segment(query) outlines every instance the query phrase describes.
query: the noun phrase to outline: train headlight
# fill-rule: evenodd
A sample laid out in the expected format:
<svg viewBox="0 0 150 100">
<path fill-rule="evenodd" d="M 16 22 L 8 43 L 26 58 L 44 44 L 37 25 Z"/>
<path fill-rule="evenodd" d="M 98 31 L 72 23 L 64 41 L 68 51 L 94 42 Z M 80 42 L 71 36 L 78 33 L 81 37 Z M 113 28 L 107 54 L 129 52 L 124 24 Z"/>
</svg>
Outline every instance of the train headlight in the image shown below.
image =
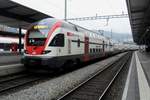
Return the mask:
<svg viewBox="0 0 150 100">
<path fill-rule="evenodd" d="M 51 50 L 46 50 L 41 52 L 43 53 L 41 54 L 46 54 L 51 52 Z"/>
</svg>

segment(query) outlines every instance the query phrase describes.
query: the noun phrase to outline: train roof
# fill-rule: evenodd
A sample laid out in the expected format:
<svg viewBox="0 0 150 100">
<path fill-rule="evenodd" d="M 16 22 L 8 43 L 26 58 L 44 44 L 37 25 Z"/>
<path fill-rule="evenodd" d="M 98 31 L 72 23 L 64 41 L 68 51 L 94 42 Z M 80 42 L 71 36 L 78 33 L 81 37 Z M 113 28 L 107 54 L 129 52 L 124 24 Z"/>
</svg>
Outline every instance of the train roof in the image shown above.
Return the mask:
<svg viewBox="0 0 150 100">
<path fill-rule="evenodd" d="M 64 27 L 74 31 L 81 32 L 91 37 L 95 38 L 99 38 L 103 40 L 103 41 L 107 41 L 111 39 L 106 39 L 108 38 L 103 36 L 97 32 L 90 30 L 80 26 L 67 21 L 61 20 L 54 18 L 45 18 L 47 19 L 43 19 L 37 22 L 39 22 L 39 23 L 43 21 L 43 22 L 46 21 L 51 21 L 53 23 L 60 22 L 58 21 L 62 22 L 62 27 Z M 112 42 L 111 40 L 110 42 Z"/>
<path fill-rule="evenodd" d="M 99 38 L 102 38 L 100 39 L 106 40 L 106 37 L 103 36 L 97 32 L 90 30 L 75 24 L 67 21 L 62 20 L 63 24 L 63 27 L 66 27 L 74 30 L 79 32 L 83 32 L 87 31 L 87 33 L 91 33 L 96 35 L 98 35 L 93 37 L 97 38 L 95 37 L 99 36 Z M 85 32 L 85 34 L 86 34 L 86 33 Z"/>
</svg>

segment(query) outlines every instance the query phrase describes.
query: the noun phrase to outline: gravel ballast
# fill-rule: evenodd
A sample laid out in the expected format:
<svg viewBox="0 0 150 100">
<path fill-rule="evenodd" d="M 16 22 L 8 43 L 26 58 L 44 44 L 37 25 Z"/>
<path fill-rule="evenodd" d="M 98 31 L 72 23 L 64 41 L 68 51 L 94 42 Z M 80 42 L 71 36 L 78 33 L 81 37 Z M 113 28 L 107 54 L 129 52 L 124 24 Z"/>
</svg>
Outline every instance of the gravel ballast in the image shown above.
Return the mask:
<svg viewBox="0 0 150 100">
<path fill-rule="evenodd" d="M 25 89 L 23 89 L 14 93 L 8 94 L 9 95 L 4 95 L 0 96 L 0 100 L 50 100 L 55 99 L 59 97 L 82 82 L 89 77 L 95 73 L 99 70 L 101 69 L 106 65 L 110 63 L 115 61 L 125 54 L 126 53 L 122 53 L 122 54 L 117 55 L 113 57 L 107 59 L 96 63 L 82 68 L 66 74 L 53 78 L 49 80 L 33 86 Z"/>
</svg>

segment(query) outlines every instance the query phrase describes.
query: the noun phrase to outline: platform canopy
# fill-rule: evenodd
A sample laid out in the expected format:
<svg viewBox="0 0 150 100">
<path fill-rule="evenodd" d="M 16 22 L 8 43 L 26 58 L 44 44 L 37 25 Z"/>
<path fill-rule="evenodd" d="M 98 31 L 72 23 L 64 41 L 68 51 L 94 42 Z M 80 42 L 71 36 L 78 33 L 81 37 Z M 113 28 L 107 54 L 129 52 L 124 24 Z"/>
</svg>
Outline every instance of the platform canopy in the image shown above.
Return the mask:
<svg viewBox="0 0 150 100">
<path fill-rule="evenodd" d="M 127 4 L 129 15 L 131 25 L 133 37 L 134 41 L 138 44 L 143 44 L 150 45 L 150 0 L 126 0 L 127 2 Z"/>
<path fill-rule="evenodd" d="M 29 8 L 17 3 L 10 0 L 0 0 L 0 24 L 7 25 L 7 26 L 19 28 L 19 27 L 22 28 L 26 29 L 29 25 L 30 24 L 37 21 L 45 18 L 49 18 L 52 17 L 52 16 L 44 14 L 44 13 L 37 11 L 33 9 Z"/>
</svg>

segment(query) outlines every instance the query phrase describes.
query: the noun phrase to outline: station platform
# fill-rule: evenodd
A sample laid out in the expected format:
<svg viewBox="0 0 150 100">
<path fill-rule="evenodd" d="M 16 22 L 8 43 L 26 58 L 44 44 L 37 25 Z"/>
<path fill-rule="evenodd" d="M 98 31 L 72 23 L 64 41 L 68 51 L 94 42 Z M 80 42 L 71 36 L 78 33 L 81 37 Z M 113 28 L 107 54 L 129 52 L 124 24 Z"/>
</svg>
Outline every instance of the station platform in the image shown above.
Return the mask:
<svg viewBox="0 0 150 100">
<path fill-rule="evenodd" d="M 135 51 L 132 56 L 132 58 L 128 74 L 124 90 L 122 97 L 122 100 L 150 100 L 150 53 Z"/>
<path fill-rule="evenodd" d="M 21 57 L 22 55 L 18 53 L 14 53 L 4 52 L 0 52 L 0 77 L 7 75 L 9 75 L 15 73 L 20 72 L 26 69 L 24 67 L 21 63 Z"/>
<path fill-rule="evenodd" d="M 22 55 L 18 53 L 8 53 L 4 52 L 6 53 L 0 53 L 0 66 L 3 65 L 13 64 L 20 63 L 21 57 Z"/>
<path fill-rule="evenodd" d="M 0 56 L 4 56 L 17 55 L 23 55 L 23 52 L 19 53 L 19 52 L 5 51 L 0 51 Z"/>
</svg>

